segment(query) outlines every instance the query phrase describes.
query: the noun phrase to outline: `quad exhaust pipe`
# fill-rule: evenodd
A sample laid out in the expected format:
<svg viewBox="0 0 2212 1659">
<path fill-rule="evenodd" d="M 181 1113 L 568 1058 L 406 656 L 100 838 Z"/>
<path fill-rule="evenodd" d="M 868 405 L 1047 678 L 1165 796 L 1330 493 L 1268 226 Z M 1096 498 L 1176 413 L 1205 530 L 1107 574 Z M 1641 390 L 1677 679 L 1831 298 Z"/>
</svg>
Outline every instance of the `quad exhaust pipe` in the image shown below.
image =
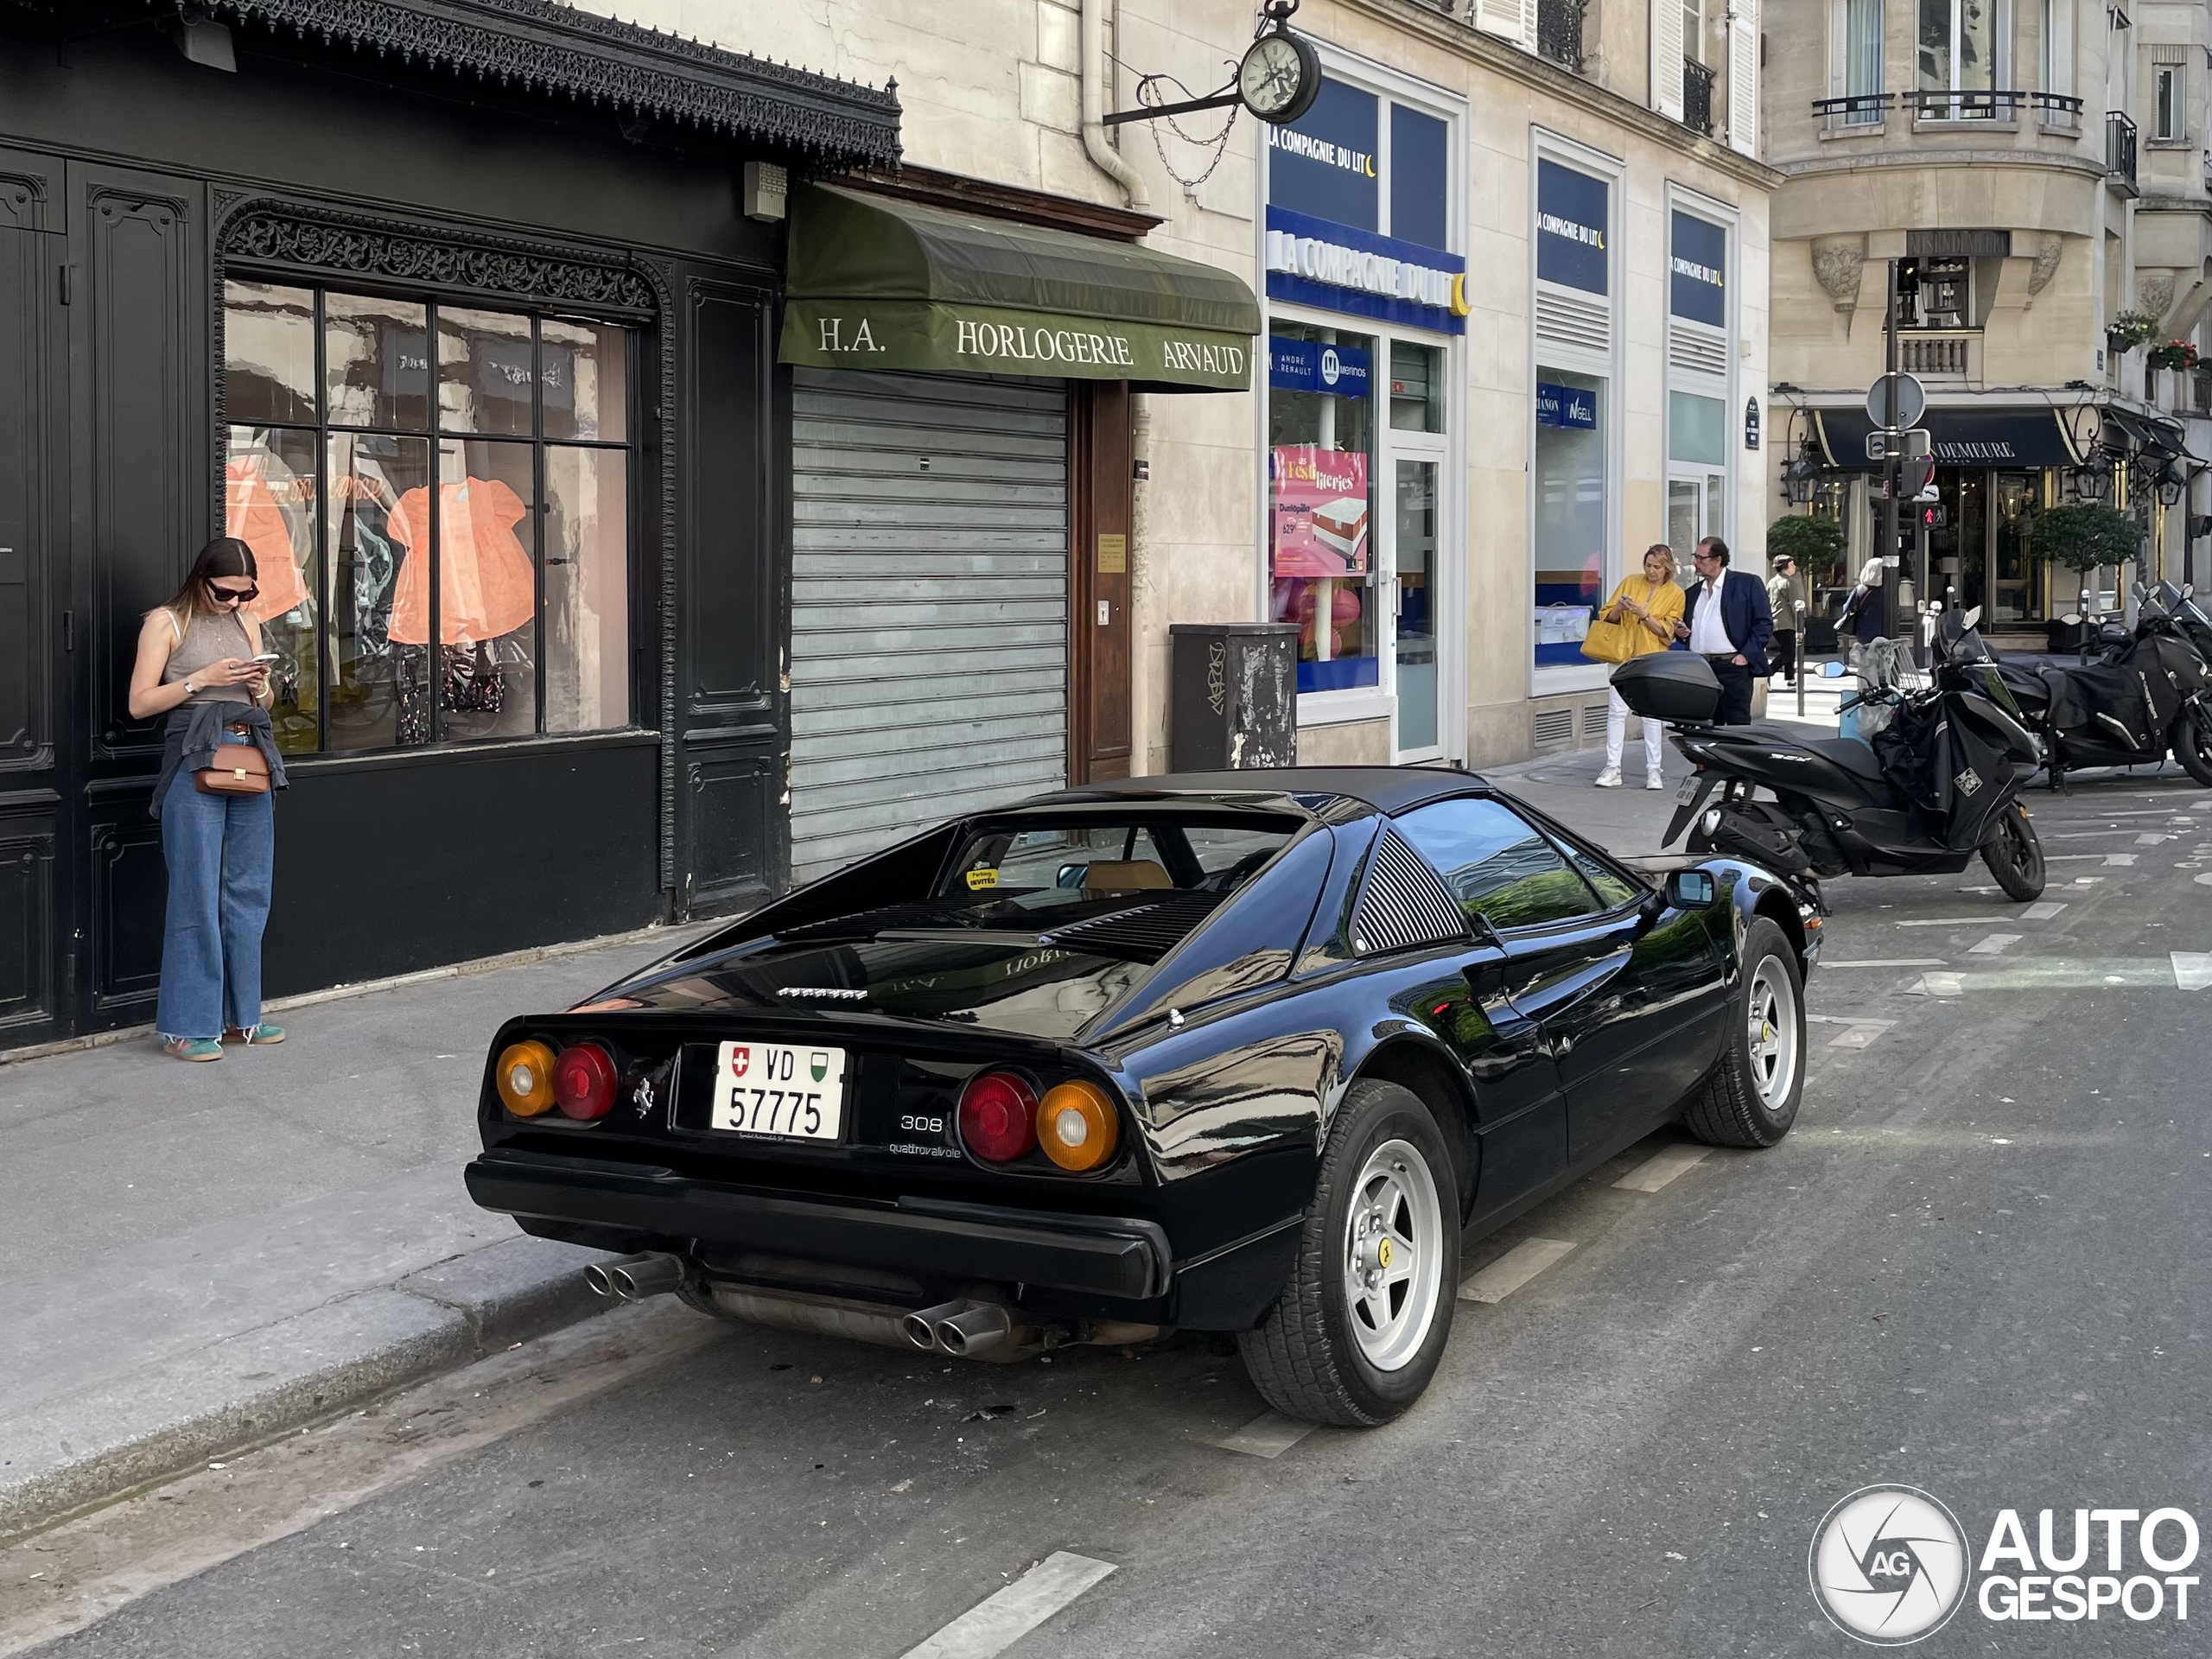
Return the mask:
<svg viewBox="0 0 2212 1659">
<path fill-rule="evenodd" d="M 977 1357 L 1006 1345 L 1014 1334 L 1014 1325 L 1007 1310 L 1000 1305 L 963 1299 L 907 1313 L 901 1321 L 901 1329 L 911 1344 L 924 1351 L 939 1351 L 959 1357 Z"/>
<path fill-rule="evenodd" d="M 677 1289 L 685 1277 L 682 1260 L 669 1253 L 650 1252 L 592 1264 L 585 1269 L 586 1283 L 596 1293 L 612 1300 L 638 1303 Z"/>
</svg>

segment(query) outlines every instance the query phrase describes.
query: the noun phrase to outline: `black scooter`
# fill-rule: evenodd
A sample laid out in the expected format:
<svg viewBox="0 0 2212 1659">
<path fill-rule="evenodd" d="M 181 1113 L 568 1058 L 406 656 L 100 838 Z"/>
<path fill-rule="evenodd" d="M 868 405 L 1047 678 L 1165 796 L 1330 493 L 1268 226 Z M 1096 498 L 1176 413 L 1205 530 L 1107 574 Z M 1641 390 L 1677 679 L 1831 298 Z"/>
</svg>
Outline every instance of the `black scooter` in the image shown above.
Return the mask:
<svg viewBox="0 0 2212 1659">
<path fill-rule="evenodd" d="M 1817 905 L 1819 876 L 1948 874 L 1964 870 L 1978 853 L 2007 894 L 2024 902 L 2039 897 L 2044 884 L 2044 853 L 2018 794 L 2042 762 L 2036 738 L 2001 705 L 1987 652 L 1974 626 L 1978 613 L 1942 616 L 1936 643 L 1935 687 L 1925 691 L 1875 689 L 1853 700 L 1858 707 L 1891 709 L 1889 724 L 1868 743 L 1809 734 L 1804 727 L 1774 721 L 1732 727 L 1710 724 L 1719 696 L 1717 678 L 1703 658 L 1680 652 L 1654 653 L 1624 663 L 1611 681 L 1633 711 L 1669 722 L 1670 741 L 1697 768 L 1683 785 L 1665 843 L 1689 830 L 1691 852 L 1720 851 L 1757 861 L 1788 879 Z"/>
<path fill-rule="evenodd" d="M 2085 767 L 2156 766 L 2171 752 L 2196 783 L 2212 788 L 2212 622 L 2187 590 L 2163 582 L 2156 588 L 2137 586 L 2138 623 L 2132 634 L 2112 644 L 2100 662 L 2075 665 L 1999 664 L 1996 670 L 2026 725 L 2044 738 L 2051 787 L 2062 787 L 2068 771 Z"/>
</svg>

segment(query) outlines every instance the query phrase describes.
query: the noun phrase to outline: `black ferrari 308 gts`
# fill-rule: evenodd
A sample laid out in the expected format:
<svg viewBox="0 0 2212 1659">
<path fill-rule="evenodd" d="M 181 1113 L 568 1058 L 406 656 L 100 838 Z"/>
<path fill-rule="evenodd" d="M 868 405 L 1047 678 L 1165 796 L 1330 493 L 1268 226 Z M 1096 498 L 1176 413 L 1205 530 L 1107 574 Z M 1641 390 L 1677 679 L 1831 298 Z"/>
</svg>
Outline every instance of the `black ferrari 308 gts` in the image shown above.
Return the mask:
<svg viewBox="0 0 2212 1659">
<path fill-rule="evenodd" d="M 1719 856 L 1641 874 L 1468 772 L 1424 768 L 1310 768 L 1149 778 L 1071 790 L 954 821 L 793 893 L 566 1011 L 509 1021 L 491 1046 L 480 1096 L 483 1152 L 466 1172 L 473 1198 L 536 1234 L 626 1254 L 593 1270 L 602 1288 L 632 1298 L 671 1290 L 721 1316 L 984 1358 L 1015 1358 L 1070 1342 L 1141 1343 L 1175 1327 L 1236 1333 L 1257 1388 L 1285 1414 L 1344 1425 L 1387 1421 L 1421 1394 L 1448 1340 L 1464 1246 L 1675 1117 L 1707 1142 L 1756 1148 L 1778 1141 L 1797 1113 L 1805 1053 L 1802 987 L 1817 954 L 1820 921 L 1767 872 Z"/>
</svg>

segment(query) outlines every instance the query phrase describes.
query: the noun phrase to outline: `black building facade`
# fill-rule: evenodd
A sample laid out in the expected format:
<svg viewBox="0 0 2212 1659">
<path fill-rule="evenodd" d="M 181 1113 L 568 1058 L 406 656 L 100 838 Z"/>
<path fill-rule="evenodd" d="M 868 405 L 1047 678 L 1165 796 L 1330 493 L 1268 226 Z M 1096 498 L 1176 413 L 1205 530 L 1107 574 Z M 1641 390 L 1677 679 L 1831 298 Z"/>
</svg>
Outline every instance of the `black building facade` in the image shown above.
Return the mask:
<svg viewBox="0 0 2212 1659">
<path fill-rule="evenodd" d="M 234 0 L 233 4 L 0 4 L 0 1050 L 151 1019 L 166 879 L 149 795 L 161 747 L 158 723 L 130 721 L 124 702 L 137 628 L 211 535 L 239 534 L 254 545 L 291 789 L 278 799 L 276 899 L 265 947 L 270 995 L 607 932 L 744 902 L 784 879 L 788 442 L 773 363 L 782 226 L 746 216 L 779 177 L 896 162 L 896 95 L 710 49 L 539 0 Z"/>
</svg>

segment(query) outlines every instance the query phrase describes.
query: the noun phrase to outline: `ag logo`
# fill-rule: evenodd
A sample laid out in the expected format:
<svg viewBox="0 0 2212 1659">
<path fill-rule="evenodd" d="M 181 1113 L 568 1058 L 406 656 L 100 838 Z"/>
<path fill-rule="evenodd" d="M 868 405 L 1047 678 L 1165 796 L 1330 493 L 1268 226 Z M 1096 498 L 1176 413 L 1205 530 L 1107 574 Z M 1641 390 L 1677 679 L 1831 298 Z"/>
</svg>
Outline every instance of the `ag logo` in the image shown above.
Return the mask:
<svg viewBox="0 0 2212 1659">
<path fill-rule="evenodd" d="M 1832 1509 L 1816 1530 L 1808 1562 L 1813 1592 L 1830 1620 L 1853 1637 L 1875 1645 L 1903 1645 L 1918 1641 L 1941 1627 L 1961 1605 L 1967 1585 L 1967 1562 L 1963 1532 L 1941 1502 L 1915 1488 L 1882 1484 L 1856 1491 Z"/>
<path fill-rule="evenodd" d="M 747 1075 L 750 1063 L 750 1052 L 748 1047 L 741 1046 L 734 1046 L 731 1052 L 730 1066 L 732 1077 L 741 1078 Z"/>
</svg>

